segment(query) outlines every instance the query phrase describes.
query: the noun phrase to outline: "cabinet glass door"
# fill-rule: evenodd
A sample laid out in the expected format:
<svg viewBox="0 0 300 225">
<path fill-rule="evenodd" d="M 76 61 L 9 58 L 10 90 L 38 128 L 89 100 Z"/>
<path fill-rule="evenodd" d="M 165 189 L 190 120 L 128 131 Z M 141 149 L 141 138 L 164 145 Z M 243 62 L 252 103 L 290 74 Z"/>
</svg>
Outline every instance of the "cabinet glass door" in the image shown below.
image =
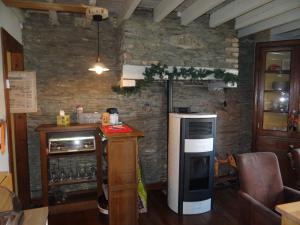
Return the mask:
<svg viewBox="0 0 300 225">
<path fill-rule="evenodd" d="M 290 73 L 291 51 L 281 51 L 275 52 L 267 52 L 265 60 L 266 60 L 265 66 L 264 79 L 264 90 L 263 97 L 264 95 L 263 116 L 263 129 L 266 130 L 283 131 L 287 131 L 288 129 L 289 101 L 290 103 Z"/>
</svg>

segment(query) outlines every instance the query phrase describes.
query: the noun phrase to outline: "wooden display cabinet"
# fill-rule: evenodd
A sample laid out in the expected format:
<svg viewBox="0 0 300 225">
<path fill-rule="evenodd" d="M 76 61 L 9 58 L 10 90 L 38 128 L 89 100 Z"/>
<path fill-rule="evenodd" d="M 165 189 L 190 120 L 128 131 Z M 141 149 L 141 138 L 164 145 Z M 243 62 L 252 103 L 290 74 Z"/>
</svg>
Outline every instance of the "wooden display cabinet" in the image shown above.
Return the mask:
<svg viewBox="0 0 300 225">
<path fill-rule="evenodd" d="M 102 194 L 102 190 L 101 183 L 102 185 L 101 172 L 101 142 L 99 134 L 99 124 L 75 124 L 68 126 L 59 126 L 48 124 L 44 125 L 40 125 L 36 130 L 39 132 L 40 142 L 40 152 L 41 168 L 42 190 L 42 202 L 43 206 L 49 206 L 49 210 L 50 214 L 69 212 L 90 209 L 97 209 L 96 200 L 98 195 Z M 70 157 L 79 155 L 91 155 L 95 157 L 96 161 L 97 177 L 92 179 L 80 179 L 68 180 L 52 183 L 49 180 L 49 158 L 66 156 Z M 96 149 L 94 151 L 78 152 L 67 152 L 55 154 L 49 154 L 48 147 L 48 143 L 49 137 L 54 134 L 57 135 L 72 135 L 77 136 L 87 132 L 95 137 L 95 145 Z M 73 185 L 87 183 L 91 182 L 97 182 L 97 188 L 88 190 L 80 190 L 68 193 L 68 197 L 65 202 L 58 204 L 52 204 L 49 200 L 49 190 L 52 188 L 67 185 Z"/>
<path fill-rule="evenodd" d="M 293 186 L 294 176 L 288 155 L 289 144 L 295 147 L 300 147 L 300 121 L 298 120 L 300 108 L 300 40 L 294 40 L 292 41 L 271 42 L 263 43 L 258 43 L 256 47 L 255 91 L 254 103 L 253 130 L 253 147 L 254 151 L 270 151 L 275 152 L 278 157 L 282 174 L 283 180 L 286 185 Z"/>
</svg>

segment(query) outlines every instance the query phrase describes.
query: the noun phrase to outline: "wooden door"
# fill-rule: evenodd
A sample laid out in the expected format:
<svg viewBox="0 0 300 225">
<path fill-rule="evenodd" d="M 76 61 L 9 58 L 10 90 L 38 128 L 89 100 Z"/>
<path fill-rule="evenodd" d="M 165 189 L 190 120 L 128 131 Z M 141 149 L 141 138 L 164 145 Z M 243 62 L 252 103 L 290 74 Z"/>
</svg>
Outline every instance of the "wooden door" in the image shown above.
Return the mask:
<svg viewBox="0 0 300 225">
<path fill-rule="evenodd" d="M 5 87 L 4 93 L 5 97 L 6 113 L 7 120 L 8 138 L 8 143 L 9 161 L 10 171 L 13 175 L 14 189 L 21 201 L 24 208 L 28 208 L 30 203 L 30 195 L 29 172 L 28 160 L 27 129 L 27 119 L 26 114 L 11 114 L 10 110 L 9 93 L 9 88 Z M 4 79 L 4 85 L 8 79 L 8 75 L 9 71 L 20 71 L 24 70 L 24 66 L 23 49 L 22 45 L 17 42 L 11 35 L 2 28 L 1 30 L 2 50 L 3 59 Z"/>
</svg>

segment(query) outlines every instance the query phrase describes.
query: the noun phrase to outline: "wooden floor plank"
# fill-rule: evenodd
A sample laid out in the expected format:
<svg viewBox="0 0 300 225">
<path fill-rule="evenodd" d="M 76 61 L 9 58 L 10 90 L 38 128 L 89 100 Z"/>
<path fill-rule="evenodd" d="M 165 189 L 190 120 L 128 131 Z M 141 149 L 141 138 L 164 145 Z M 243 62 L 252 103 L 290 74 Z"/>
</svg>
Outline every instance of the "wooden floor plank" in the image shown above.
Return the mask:
<svg viewBox="0 0 300 225">
<path fill-rule="evenodd" d="M 148 213 L 140 214 L 139 221 L 139 225 L 215 225 L 237 225 L 238 209 L 238 199 L 237 192 L 230 188 L 215 191 L 213 209 L 211 212 L 198 215 L 193 215 L 179 216 L 167 207 L 167 196 L 160 191 L 151 191 L 148 196 Z M 49 225 L 65 225 L 69 224 L 74 225 L 108 225 L 108 217 L 100 214 L 95 210 L 88 210 L 88 211 L 65 214 L 55 215 L 49 216 Z"/>
</svg>

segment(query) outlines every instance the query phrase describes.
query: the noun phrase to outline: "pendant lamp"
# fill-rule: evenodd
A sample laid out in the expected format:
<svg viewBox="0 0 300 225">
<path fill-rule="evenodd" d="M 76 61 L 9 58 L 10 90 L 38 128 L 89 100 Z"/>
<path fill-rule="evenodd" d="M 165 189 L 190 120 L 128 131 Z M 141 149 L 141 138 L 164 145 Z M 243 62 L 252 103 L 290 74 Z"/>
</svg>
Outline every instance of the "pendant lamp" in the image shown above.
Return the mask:
<svg viewBox="0 0 300 225">
<path fill-rule="evenodd" d="M 109 70 L 104 64 L 100 62 L 100 42 L 99 38 L 100 34 L 100 23 L 102 20 L 103 19 L 101 15 L 94 15 L 93 18 L 93 20 L 97 22 L 98 32 L 98 46 L 97 53 L 98 53 L 97 57 L 97 61 L 93 66 L 93 67 L 88 69 L 89 71 L 93 71 L 97 73 L 98 74 L 102 74 L 104 72 L 109 71 Z"/>
</svg>

